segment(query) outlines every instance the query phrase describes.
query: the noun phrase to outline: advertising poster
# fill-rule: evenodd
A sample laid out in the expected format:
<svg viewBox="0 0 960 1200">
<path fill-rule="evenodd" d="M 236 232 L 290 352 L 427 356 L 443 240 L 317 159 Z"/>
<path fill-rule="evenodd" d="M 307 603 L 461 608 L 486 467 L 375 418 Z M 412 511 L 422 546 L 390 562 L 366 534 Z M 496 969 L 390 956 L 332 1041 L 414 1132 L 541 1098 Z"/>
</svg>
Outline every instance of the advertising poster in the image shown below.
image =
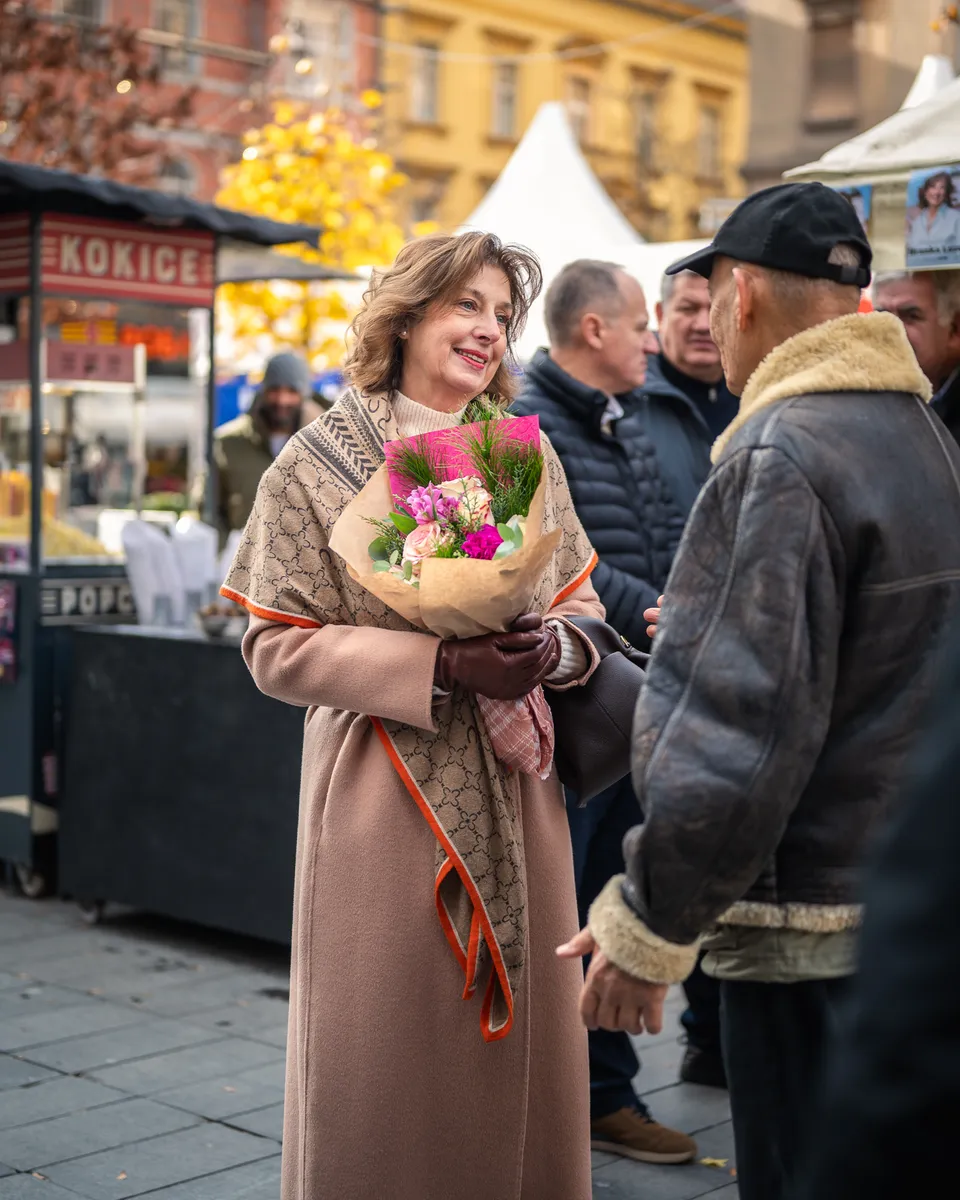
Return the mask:
<svg viewBox="0 0 960 1200">
<path fill-rule="evenodd" d="M 863 185 L 854 187 L 846 187 L 835 189 L 846 198 L 856 212 L 864 231 L 865 236 L 869 239 L 872 210 L 873 189 L 871 185 Z"/>
<path fill-rule="evenodd" d="M 906 269 L 934 268 L 960 265 L 960 164 L 940 167 L 929 167 L 912 173 L 908 185 L 906 219 Z"/>
</svg>

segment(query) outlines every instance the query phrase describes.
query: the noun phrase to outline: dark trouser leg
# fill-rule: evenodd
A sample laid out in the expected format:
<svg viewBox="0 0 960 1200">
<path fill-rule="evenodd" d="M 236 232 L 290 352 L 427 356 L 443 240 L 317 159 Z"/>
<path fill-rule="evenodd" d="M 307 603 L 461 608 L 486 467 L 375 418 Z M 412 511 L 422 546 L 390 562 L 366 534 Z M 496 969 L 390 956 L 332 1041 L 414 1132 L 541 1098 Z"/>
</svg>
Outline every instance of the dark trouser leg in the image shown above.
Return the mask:
<svg viewBox="0 0 960 1200">
<path fill-rule="evenodd" d="M 847 983 L 847 979 L 781 984 L 724 981 L 721 985 L 721 1023 L 735 1139 L 740 1200 L 786 1200 L 802 1162 L 802 1147 L 820 1080 L 824 1054 L 834 1033 Z"/>
<path fill-rule="evenodd" d="M 573 847 L 578 906 L 581 927 L 585 926 L 590 905 L 612 876 L 625 870 L 621 843 L 627 831 L 641 822 L 642 817 L 630 779 L 626 778 L 592 800 L 582 809 L 576 808 L 576 799 L 568 793 L 567 804 Z M 598 1030 L 588 1034 L 590 1068 L 591 1116 L 596 1119 L 638 1104 L 631 1082 L 639 1069 L 639 1063 L 627 1034 Z"/>
<path fill-rule="evenodd" d="M 709 1054 L 721 1054 L 720 1007 L 720 983 L 702 971 L 702 956 L 691 975 L 683 985 L 688 1005 L 680 1020 L 687 1033 L 689 1045 Z"/>
</svg>

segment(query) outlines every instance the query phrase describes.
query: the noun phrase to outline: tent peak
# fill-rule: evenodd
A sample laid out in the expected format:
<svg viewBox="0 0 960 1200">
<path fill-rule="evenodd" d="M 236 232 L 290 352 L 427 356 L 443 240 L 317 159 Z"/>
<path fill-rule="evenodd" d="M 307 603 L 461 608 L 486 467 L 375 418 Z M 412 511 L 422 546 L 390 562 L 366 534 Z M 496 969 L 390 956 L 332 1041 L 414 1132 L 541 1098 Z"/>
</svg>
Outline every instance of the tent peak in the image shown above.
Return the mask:
<svg viewBox="0 0 960 1200">
<path fill-rule="evenodd" d="M 955 77 L 952 62 L 946 55 L 926 54 L 924 58 L 908 94 L 900 107 L 901 111 L 913 108 L 925 102 L 952 82 Z"/>
</svg>

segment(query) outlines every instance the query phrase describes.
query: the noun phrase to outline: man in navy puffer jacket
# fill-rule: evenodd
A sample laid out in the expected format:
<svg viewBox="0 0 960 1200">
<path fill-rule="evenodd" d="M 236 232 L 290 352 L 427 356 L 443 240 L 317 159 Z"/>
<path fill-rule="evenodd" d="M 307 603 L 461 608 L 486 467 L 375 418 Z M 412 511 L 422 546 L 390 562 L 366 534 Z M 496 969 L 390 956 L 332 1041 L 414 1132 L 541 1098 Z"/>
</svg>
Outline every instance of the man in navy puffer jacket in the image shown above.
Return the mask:
<svg viewBox="0 0 960 1200">
<path fill-rule="evenodd" d="M 546 293 L 545 315 L 552 348 L 539 351 L 528 368 L 514 413 L 538 416 L 565 469 L 577 512 L 600 558 L 592 580 L 607 610 L 607 621 L 639 649 L 649 648 L 644 610 L 658 603 L 691 505 L 709 470 L 710 429 L 691 401 L 658 371 L 649 397 L 644 386 L 649 362 L 657 363 L 658 342 L 649 329 L 646 303 L 641 285 L 614 264 L 582 260 L 566 266 Z M 674 1163 L 688 1161 L 697 1152 L 693 1139 L 655 1123 L 631 1086 L 639 1064 L 627 1035 L 600 1030 L 590 1033 L 591 1120 L 593 1146 L 647 1162 Z M 568 796 L 578 900 L 582 919 L 611 874 L 622 869 L 622 838 L 639 816 L 629 777 L 581 808 Z M 715 993 L 698 1006 L 690 1028 L 719 1026 Z"/>
</svg>

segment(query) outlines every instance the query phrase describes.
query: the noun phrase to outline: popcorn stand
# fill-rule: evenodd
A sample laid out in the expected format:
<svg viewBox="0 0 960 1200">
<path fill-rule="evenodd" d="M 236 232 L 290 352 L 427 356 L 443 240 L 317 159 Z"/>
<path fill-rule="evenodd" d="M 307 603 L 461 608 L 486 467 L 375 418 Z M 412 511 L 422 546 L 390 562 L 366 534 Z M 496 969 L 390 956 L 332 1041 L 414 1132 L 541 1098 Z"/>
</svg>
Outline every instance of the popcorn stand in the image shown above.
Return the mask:
<svg viewBox="0 0 960 1200">
<path fill-rule="evenodd" d="M 257 721 L 292 765 L 270 780 L 271 761 L 246 792 L 270 813 L 279 786 L 292 792 L 295 824 L 296 770 L 301 722 L 298 714 L 265 700 L 249 680 L 236 645 L 215 641 L 187 621 L 157 621 L 157 613 L 137 613 L 125 560 L 123 528 L 130 522 L 159 528 L 176 517 L 150 509 L 151 489 L 176 487 L 186 497 L 195 478 L 209 475 L 214 407 L 213 310 L 219 252 L 254 254 L 263 247 L 318 239 L 318 230 L 266 221 L 185 198 L 30 166 L 0 161 L 0 875 L 7 867 L 28 895 L 40 895 L 58 882 L 95 916 L 102 898 L 189 917 L 196 876 L 226 863 L 217 846 L 224 833 L 210 807 L 191 825 L 198 792 L 230 792 L 230 778 L 210 781 Z M 181 444 L 170 445 L 164 406 L 175 402 L 156 383 L 177 356 L 184 367 L 173 394 L 189 418 Z M 151 904 L 151 871 L 181 893 L 179 902 Z M 258 865 L 255 855 L 232 865 L 246 888 Z M 238 838 L 250 849 L 258 834 L 255 827 Z"/>
</svg>

